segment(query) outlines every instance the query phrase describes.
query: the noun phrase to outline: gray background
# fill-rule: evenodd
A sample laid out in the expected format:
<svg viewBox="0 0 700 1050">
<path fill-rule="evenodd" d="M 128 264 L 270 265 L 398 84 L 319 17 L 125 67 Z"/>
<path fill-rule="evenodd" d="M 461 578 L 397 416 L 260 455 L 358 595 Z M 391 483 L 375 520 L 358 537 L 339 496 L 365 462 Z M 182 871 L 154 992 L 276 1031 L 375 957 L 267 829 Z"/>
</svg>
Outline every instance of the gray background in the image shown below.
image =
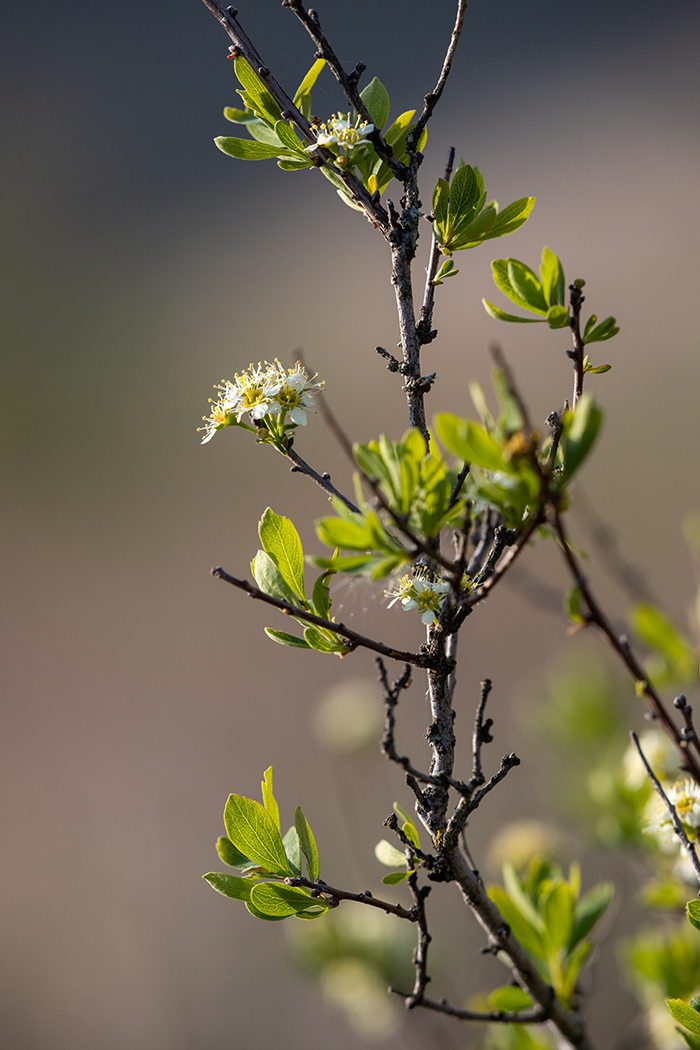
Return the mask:
<svg viewBox="0 0 700 1050">
<path fill-rule="evenodd" d="M 313 712 L 333 680 L 373 679 L 373 661 L 362 653 L 340 662 L 276 647 L 261 634 L 271 617 L 207 575 L 212 563 L 244 575 L 257 546 L 256 521 L 266 505 L 293 517 L 313 550 L 312 518 L 326 511 L 323 497 L 273 453 L 231 430 L 201 449 L 195 429 L 213 384 L 251 362 L 304 348 L 344 426 L 359 440 L 404 430 L 406 413 L 395 381 L 372 351 L 397 342 L 386 249 L 380 237 L 314 172 L 290 173 L 226 159 L 210 141 L 232 129 L 219 114 L 237 99 L 225 34 L 198 2 L 64 3 L 6 7 L 2 49 L 3 383 L 2 387 L 3 565 L 3 1031 L 11 1050 L 192 1050 L 361 1045 L 358 1037 L 285 962 L 281 925 L 258 923 L 200 881 L 212 866 L 223 801 L 231 789 L 256 797 L 261 771 L 272 762 L 286 819 L 300 802 L 318 834 L 326 879 L 363 888 L 382 877 L 371 852 L 394 797 L 411 804 L 398 774 L 375 757 L 339 761 L 320 752 L 309 731 Z M 633 556 L 679 617 L 693 594 L 693 579 L 677 523 L 683 511 L 697 506 L 698 386 L 700 371 L 695 320 L 697 249 L 697 4 L 473 0 L 446 100 L 432 123 L 423 179 L 425 202 L 450 144 L 485 173 L 488 190 L 503 204 L 530 192 L 539 198 L 533 218 L 503 249 L 534 264 L 545 242 L 564 258 L 568 277 L 585 276 L 592 309 L 618 315 L 623 333 L 595 354 L 615 367 L 593 384 L 609 411 L 605 435 L 584 484 Z M 523 759 L 474 828 L 475 847 L 482 850 L 498 822 L 549 810 L 532 768 L 546 761 L 517 721 L 525 692 L 536 693 L 549 655 L 581 643 L 565 639 L 565 624 L 504 587 L 468 625 L 458 707 L 466 727 L 481 677 L 493 677 L 498 754 L 517 748 Z M 463 254 L 460 277 L 439 291 L 436 319 L 442 338 L 424 356 L 439 380 L 433 406 L 467 413 L 467 379 L 488 380 L 487 341 L 499 337 L 540 420 L 570 391 L 569 367 L 557 334 L 495 325 L 478 301 L 493 294 L 488 263 L 501 246 Z M 436 78 L 453 13 L 449 3 L 331 1 L 319 7 L 325 29 L 349 67 L 361 58 L 388 86 L 396 113 L 417 104 Z M 282 82 L 293 91 L 314 57 L 303 32 L 277 3 L 260 0 L 241 9 L 241 20 Z M 498 965 L 481 972 L 479 931 L 447 902 L 437 907 L 446 928 L 442 993 L 456 999 L 503 978 Z M 594 978 L 593 1029 L 603 1047 L 618 1045 L 636 1009 L 600 966 Z M 343 595 L 343 615 L 397 644 L 420 644 L 420 625 L 397 612 L 379 620 L 380 593 Z M 346 486 L 347 469 L 317 420 L 297 443 L 304 456 Z M 405 748 L 424 763 L 425 702 L 418 682 L 401 711 Z M 415 1045 L 462 1046 L 475 1036 L 440 1019 L 413 1018 Z M 341 103 L 325 74 L 313 103 L 323 117 Z M 585 879 L 610 872 L 606 858 L 592 857 Z"/>
</svg>

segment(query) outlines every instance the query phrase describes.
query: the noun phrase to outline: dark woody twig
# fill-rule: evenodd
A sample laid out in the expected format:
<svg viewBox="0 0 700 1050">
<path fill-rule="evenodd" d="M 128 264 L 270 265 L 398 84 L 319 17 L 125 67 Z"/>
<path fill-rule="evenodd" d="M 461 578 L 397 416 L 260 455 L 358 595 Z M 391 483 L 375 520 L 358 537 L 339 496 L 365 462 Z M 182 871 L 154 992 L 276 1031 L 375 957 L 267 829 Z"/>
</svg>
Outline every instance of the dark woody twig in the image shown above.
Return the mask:
<svg viewBox="0 0 700 1050">
<path fill-rule="evenodd" d="M 415 908 L 409 910 L 398 904 L 394 905 L 376 898 L 368 891 L 357 894 L 327 885 L 323 880 L 318 879 L 314 881 L 303 876 L 285 878 L 285 883 L 291 886 L 309 888 L 312 892 L 312 896 L 323 898 L 333 907 L 343 900 L 353 901 L 373 907 L 411 922 L 418 922 L 419 916 Z"/>
<path fill-rule="evenodd" d="M 598 626 L 633 677 L 639 694 L 646 699 L 650 709 L 678 750 L 681 756 L 684 770 L 688 772 L 696 784 L 700 785 L 700 765 L 697 758 L 689 749 L 692 741 L 685 739 L 672 720 L 655 688 L 650 681 L 643 668 L 632 652 L 628 639 L 617 635 L 595 599 L 576 557 L 571 548 L 558 509 L 554 507 L 554 527 L 559 538 L 561 550 L 574 582 L 586 604 L 588 612 L 585 618 L 586 623 Z"/>
<path fill-rule="evenodd" d="M 519 1012 L 494 1011 L 490 1012 L 482 1012 L 463 1009 L 451 1006 L 444 999 L 439 1001 L 422 998 L 419 1004 L 415 1004 L 427 1009 L 442 1013 L 460 1020 L 488 1023 L 529 1024 L 537 1024 L 546 1021 L 550 1015 L 546 1010 L 541 1009 Z M 411 998 L 410 994 L 390 988 L 391 992 L 407 1000 Z"/>
<path fill-rule="evenodd" d="M 334 496 L 342 501 L 348 509 L 356 513 L 360 513 L 360 509 L 331 483 L 330 476 L 326 474 L 320 475 L 296 453 L 292 446 L 292 439 L 290 439 L 287 445 L 287 456 L 296 465 L 290 469 L 294 472 L 299 472 L 309 477 L 330 496 Z"/>
<path fill-rule="evenodd" d="M 308 623 L 336 633 L 348 641 L 348 649 L 351 651 L 359 647 L 370 649 L 392 659 L 426 668 L 430 667 L 432 662 L 430 654 L 414 653 L 395 649 L 375 640 L 365 637 L 342 624 L 324 619 L 300 607 L 291 604 L 267 594 L 247 581 L 233 577 L 220 567 L 211 569 L 212 576 L 223 580 L 244 591 L 252 598 L 262 601 L 279 609 L 284 613 Z"/>
<path fill-rule="evenodd" d="M 431 979 L 427 972 L 428 948 L 432 938 L 428 930 L 425 906 L 425 900 L 431 890 L 431 886 L 419 887 L 416 872 L 409 877 L 408 881 L 414 901 L 414 910 L 417 915 L 418 936 L 416 947 L 413 954 L 413 961 L 415 968 L 415 979 L 413 991 L 405 1000 L 406 1009 L 410 1010 L 422 1004 L 425 990 Z"/>
<path fill-rule="evenodd" d="M 435 288 L 434 280 L 437 273 L 441 254 L 441 250 L 433 228 L 429 261 L 426 274 L 426 281 L 422 308 L 417 328 L 422 345 L 430 343 L 438 333 L 432 330 L 432 319 L 434 306 Z M 453 169 L 455 154 L 455 148 L 450 146 L 443 177 L 448 183 Z"/>
<path fill-rule="evenodd" d="M 631 731 L 630 736 L 648 775 L 656 791 L 668 809 L 674 830 L 690 859 L 699 882 L 700 882 L 700 865 L 695 846 L 689 839 L 673 805 L 664 791 L 660 782 L 653 772 L 644 754 L 636 733 Z"/>
<path fill-rule="evenodd" d="M 448 850 L 453 848 L 457 845 L 458 837 L 466 825 L 468 818 L 478 807 L 485 796 L 503 780 L 512 769 L 520 764 L 520 760 L 514 752 L 502 757 L 500 768 L 481 789 L 475 792 L 472 797 L 463 796 L 459 801 L 445 831 L 443 840 L 444 848 Z"/>
<path fill-rule="evenodd" d="M 569 286 L 571 314 L 569 322 L 572 333 L 573 351 L 567 351 L 567 355 L 574 361 L 574 383 L 572 407 L 574 410 L 583 391 L 584 377 L 584 366 L 585 348 L 580 329 L 580 314 L 582 305 L 585 300 L 581 290 L 585 282 L 577 280 Z"/>
</svg>

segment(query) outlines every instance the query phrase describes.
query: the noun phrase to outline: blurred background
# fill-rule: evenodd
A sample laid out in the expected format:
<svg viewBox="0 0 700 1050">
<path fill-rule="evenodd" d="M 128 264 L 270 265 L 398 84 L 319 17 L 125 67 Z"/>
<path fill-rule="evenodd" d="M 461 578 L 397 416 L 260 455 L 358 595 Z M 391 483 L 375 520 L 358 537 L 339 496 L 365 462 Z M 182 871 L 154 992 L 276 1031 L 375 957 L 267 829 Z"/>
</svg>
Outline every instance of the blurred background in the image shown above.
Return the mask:
<svg viewBox="0 0 700 1050">
<path fill-rule="evenodd" d="M 17 1050 L 188 1050 L 320 1047 L 474 1045 L 479 1034 L 427 1015 L 365 1023 L 334 1007 L 331 978 L 324 998 L 287 952 L 286 924 L 261 923 L 202 883 L 200 874 L 221 867 L 213 849 L 228 792 L 258 797 L 261 773 L 272 763 L 284 823 L 300 803 L 317 835 L 325 880 L 353 889 L 378 888 L 383 871 L 372 854 L 393 801 L 412 805 L 401 777 L 371 747 L 343 754 L 331 726 L 351 702 L 376 719 L 379 703 L 372 658 L 360 652 L 343 661 L 277 647 L 262 634 L 274 617 L 208 575 L 212 564 L 244 576 L 257 548 L 256 522 L 266 506 L 295 519 L 308 550 L 318 550 L 311 521 L 328 510 L 322 493 L 243 431 L 228 430 L 202 449 L 196 429 L 214 384 L 259 359 L 291 361 L 297 348 L 327 383 L 328 401 L 353 439 L 400 434 L 405 426 L 404 397 L 373 349 L 398 342 L 386 245 L 360 215 L 344 207 L 317 171 L 290 173 L 225 157 L 211 139 L 233 131 L 220 112 L 238 101 L 226 34 L 198 1 L 63 3 L 7 7 L 2 44 L 3 375 L 1 408 L 3 505 L 2 982 L 4 1045 Z M 679 520 L 698 505 L 697 171 L 699 167 L 697 45 L 700 15 L 693 0 L 664 3 L 473 0 L 447 94 L 432 123 L 423 175 L 425 210 L 449 145 L 483 171 L 491 198 L 538 197 L 532 219 L 506 243 L 460 254 L 461 275 L 437 291 L 438 341 L 425 351 L 425 370 L 439 373 L 431 408 L 470 413 L 467 380 L 489 384 L 488 342 L 499 338 L 538 421 L 570 394 L 570 368 L 561 334 L 497 324 L 482 311 L 481 296 L 499 301 L 487 264 L 500 253 L 535 264 L 545 243 L 562 257 L 568 278 L 586 278 L 587 306 L 601 317 L 616 314 L 623 331 L 593 356 L 614 369 L 590 383 L 608 411 L 604 437 L 582 481 L 587 495 L 679 622 L 696 587 Z M 598 659 L 580 638 L 568 638 L 556 595 L 566 584 L 553 550 L 532 550 L 526 571 L 552 589 L 533 605 L 523 581 L 502 587 L 467 625 L 458 693 L 459 726 L 469 726 L 482 677 L 492 677 L 496 739 L 488 761 L 515 749 L 524 760 L 474 820 L 470 842 L 483 859 L 496 828 L 531 816 L 557 823 L 584 864 L 584 882 L 625 875 L 600 850 L 590 852 L 556 811 L 557 780 L 546 776 L 551 749 L 537 732 L 537 710 L 552 660 Z M 361 61 L 388 86 L 394 114 L 416 106 L 436 81 L 455 5 L 412 0 L 327 0 L 318 7 L 324 28 L 347 67 Z M 499 963 L 478 955 L 484 937 L 447 892 L 436 893 L 435 995 L 458 1002 L 505 979 Z M 290 94 L 313 62 L 313 46 L 278 0 L 258 0 L 240 8 L 240 21 Z M 609 930 L 592 977 L 591 1029 L 602 1047 L 628 1046 L 638 1006 L 613 978 L 617 930 Z M 384 610 L 381 590 L 358 587 L 337 593 L 343 618 L 398 645 L 420 645 L 420 620 Z M 400 710 L 400 745 L 418 765 L 427 763 L 425 686 L 417 677 Z M 319 418 L 296 439 L 301 455 L 347 488 L 349 472 Z M 314 112 L 325 118 L 342 103 L 325 71 L 314 93 Z M 616 616 L 626 602 L 594 561 L 590 575 Z M 628 727 L 641 727 L 641 711 L 631 703 Z M 469 770 L 465 731 L 458 775 Z"/>
</svg>

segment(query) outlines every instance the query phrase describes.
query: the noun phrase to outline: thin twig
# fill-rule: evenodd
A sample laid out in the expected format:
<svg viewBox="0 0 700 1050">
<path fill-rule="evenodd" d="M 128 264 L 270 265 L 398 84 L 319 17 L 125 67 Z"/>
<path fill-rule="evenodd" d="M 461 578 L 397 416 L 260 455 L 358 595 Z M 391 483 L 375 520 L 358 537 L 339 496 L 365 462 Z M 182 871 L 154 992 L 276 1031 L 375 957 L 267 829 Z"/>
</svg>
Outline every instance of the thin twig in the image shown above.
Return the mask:
<svg viewBox="0 0 700 1050">
<path fill-rule="evenodd" d="M 497 563 L 506 547 L 515 543 L 518 538 L 518 531 L 509 529 L 503 524 L 499 524 L 495 530 L 493 544 L 483 565 L 474 580 L 474 586 L 478 587 L 494 574 Z"/>
<path fill-rule="evenodd" d="M 454 506 L 460 497 L 460 493 L 470 469 L 470 464 L 465 462 L 458 475 L 450 495 L 449 506 L 450 508 Z"/>
<path fill-rule="evenodd" d="M 287 445 L 287 456 L 294 462 L 295 466 L 291 468 L 292 471 L 301 473 L 309 477 L 330 496 L 334 496 L 342 501 L 349 510 L 359 514 L 360 510 L 355 504 L 332 484 L 330 479 L 330 475 L 326 474 L 320 475 L 296 453 L 291 444 L 291 438 Z"/>
<path fill-rule="evenodd" d="M 413 954 L 413 961 L 416 973 L 413 991 L 405 1001 L 405 1006 L 409 1010 L 423 1003 L 425 989 L 431 979 L 427 972 L 428 950 L 432 938 L 428 930 L 425 906 L 425 900 L 431 890 L 431 886 L 419 887 L 417 880 L 416 872 L 407 878 L 414 901 L 414 910 L 417 915 L 418 934 L 416 947 Z"/>
<path fill-rule="evenodd" d="M 689 750 L 690 741 L 685 739 L 667 712 L 661 699 L 641 665 L 632 652 L 628 639 L 617 635 L 594 597 L 577 559 L 570 546 L 558 509 L 554 507 L 554 526 L 560 541 L 560 548 L 574 582 L 585 602 L 588 610 L 585 622 L 596 625 L 605 636 L 614 650 L 633 676 L 639 694 L 645 697 L 650 709 L 678 750 L 682 758 L 683 769 L 688 772 L 696 784 L 700 785 L 700 765 L 696 757 Z"/>
<path fill-rule="evenodd" d="M 416 909 L 407 909 L 398 904 L 392 904 L 376 898 L 368 891 L 357 894 L 327 885 L 323 880 L 318 879 L 314 881 L 299 875 L 298 877 L 289 877 L 284 880 L 290 886 L 310 888 L 313 896 L 324 898 L 333 906 L 343 900 L 352 901 L 376 908 L 411 922 L 417 922 L 419 918 Z"/>
<path fill-rule="evenodd" d="M 407 153 L 411 155 L 442 94 L 449 75 L 460 37 L 466 12 L 467 5 L 466 0 L 458 0 L 457 12 L 450 40 L 440 74 L 435 87 L 432 92 L 425 96 L 423 110 L 407 141 Z"/>
<path fill-rule="evenodd" d="M 580 314 L 582 305 L 585 300 L 581 290 L 583 283 L 578 281 L 569 286 L 570 296 L 570 305 L 572 313 L 569 320 L 569 324 L 572 332 L 573 351 L 567 353 L 572 359 L 574 363 L 574 382 L 572 407 L 574 410 L 583 391 L 584 377 L 584 366 L 585 348 L 580 329 Z"/>
<path fill-rule="evenodd" d="M 700 884 L 700 865 L 695 846 L 689 839 L 673 805 L 664 791 L 660 782 L 653 772 L 644 754 L 636 733 L 632 731 L 630 736 L 648 775 L 655 789 L 666 806 L 670 815 L 674 830 L 690 859 Z"/>
<path fill-rule="evenodd" d="M 469 791 L 468 786 L 444 773 L 434 775 L 421 771 L 414 767 L 408 757 L 399 755 L 396 749 L 394 736 L 395 724 L 395 710 L 400 692 L 410 685 L 410 666 L 406 667 L 402 676 L 390 686 L 385 666 L 381 658 L 377 658 L 380 680 L 384 694 L 383 698 L 384 708 L 384 730 L 380 746 L 381 753 L 391 761 L 402 767 L 408 776 L 423 783 L 441 787 L 451 786 L 461 794 Z"/>
<path fill-rule="evenodd" d="M 348 650 L 351 651 L 359 647 L 366 648 L 379 653 L 389 658 L 428 669 L 433 663 L 430 653 L 419 654 L 398 650 L 361 635 L 342 624 L 322 618 L 302 608 L 276 598 L 253 586 L 246 580 L 233 577 L 220 567 L 216 567 L 211 570 L 212 575 L 227 582 L 249 594 L 251 598 L 260 600 L 277 608 L 287 615 L 338 634 L 349 642 Z"/>
<path fill-rule="evenodd" d="M 432 319 L 434 306 L 435 288 L 434 280 L 438 269 L 441 252 L 441 247 L 435 235 L 435 229 L 433 224 L 429 261 L 426 273 L 426 281 L 420 317 L 417 327 L 421 344 L 425 345 L 433 340 L 438 333 L 432 329 Z M 453 168 L 455 156 L 455 149 L 452 145 L 449 149 L 443 177 L 445 181 L 449 183 Z"/>
<path fill-rule="evenodd" d="M 477 708 L 472 739 L 472 775 L 469 783 L 475 788 L 484 783 L 485 778 L 483 772 L 481 758 L 481 750 L 484 743 L 489 743 L 494 741 L 490 731 L 494 721 L 490 719 L 484 720 L 485 707 L 492 688 L 492 680 L 484 679 L 481 683 L 480 700 Z"/>
<path fill-rule="evenodd" d="M 546 1021 L 550 1015 L 546 1010 L 541 1009 L 519 1012 L 496 1011 L 488 1012 L 482 1012 L 463 1009 L 451 1006 L 444 999 L 439 1001 L 423 998 L 416 1005 L 451 1016 L 460 1020 L 490 1023 L 525 1024 L 537 1024 Z M 391 992 L 407 1000 L 411 999 L 411 993 L 404 993 L 392 987 Z"/>
<path fill-rule="evenodd" d="M 472 797 L 463 796 L 459 801 L 444 833 L 443 843 L 446 850 L 452 849 L 456 846 L 459 835 L 465 826 L 469 817 L 478 807 L 485 796 L 489 793 L 506 777 L 510 770 L 520 765 L 521 761 L 515 753 L 511 753 L 502 757 L 499 769 L 480 790 L 476 791 Z"/>
</svg>

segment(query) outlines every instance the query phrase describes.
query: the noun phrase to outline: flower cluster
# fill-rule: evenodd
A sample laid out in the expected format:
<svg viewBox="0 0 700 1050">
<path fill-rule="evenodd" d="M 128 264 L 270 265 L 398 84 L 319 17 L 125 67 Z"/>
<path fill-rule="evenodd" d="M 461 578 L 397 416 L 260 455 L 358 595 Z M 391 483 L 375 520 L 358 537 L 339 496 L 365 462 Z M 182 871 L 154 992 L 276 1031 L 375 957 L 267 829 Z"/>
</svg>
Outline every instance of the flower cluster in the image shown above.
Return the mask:
<svg viewBox="0 0 700 1050">
<path fill-rule="evenodd" d="M 388 607 L 390 608 L 399 600 L 405 611 L 420 611 L 422 623 L 429 625 L 436 623 L 445 599 L 450 589 L 449 582 L 440 580 L 430 580 L 426 578 L 417 577 L 411 578 L 406 574 L 398 582 L 395 590 L 385 590 L 385 596 L 393 598 Z"/>
<path fill-rule="evenodd" d="M 317 142 L 305 148 L 307 152 L 312 152 L 321 147 L 330 147 L 333 151 L 338 153 L 339 159 L 343 165 L 351 164 L 354 155 L 370 146 L 368 137 L 374 130 L 374 125 L 362 120 L 358 115 L 352 122 L 350 113 L 345 114 L 339 113 L 330 117 L 327 123 L 323 123 L 315 127 Z"/>
<path fill-rule="evenodd" d="M 220 392 L 217 400 L 209 399 L 212 406 L 209 417 L 203 417 L 205 425 L 197 430 L 206 432 L 201 444 L 211 440 L 217 430 L 236 425 L 257 433 L 261 440 L 273 443 L 283 451 L 287 432 L 307 424 L 307 410 L 315 407 L 317 394 L 324 382 L 314 382 L 316 376 L 310 378 L 300 363 L 287 371 L 276 359 L 272 364 L 251 364 L 247 370 L 235 376 L 233 381 L 224 380 L 214 388 Z M 247 412 L 254 426 L 241 422 Z"/>
</svg>

